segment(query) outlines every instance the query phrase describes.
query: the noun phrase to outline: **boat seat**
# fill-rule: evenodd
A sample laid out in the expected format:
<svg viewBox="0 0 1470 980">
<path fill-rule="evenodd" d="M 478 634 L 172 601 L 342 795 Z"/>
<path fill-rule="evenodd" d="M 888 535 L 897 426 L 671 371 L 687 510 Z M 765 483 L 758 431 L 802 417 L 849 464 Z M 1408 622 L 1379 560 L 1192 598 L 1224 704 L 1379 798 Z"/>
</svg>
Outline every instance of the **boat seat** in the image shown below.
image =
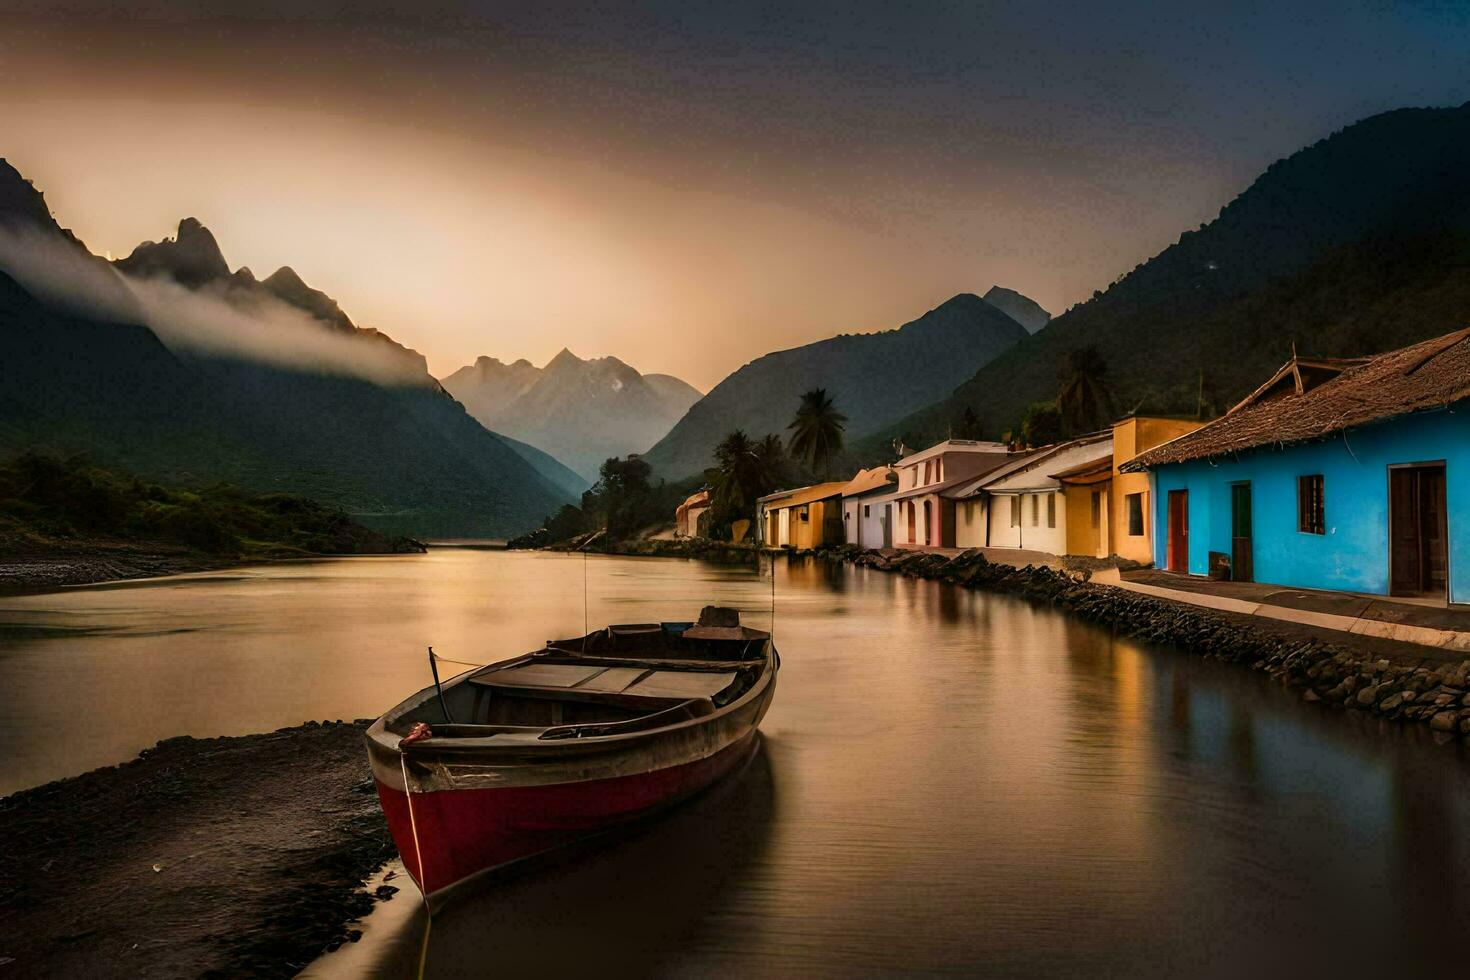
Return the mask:
<svg viewBox="0 0 1470 980">
<path fill-rule="evenodd" d="M 564 725 L 548 728 L 540 735 L 540 739 L 549 740 L 583 737 L 597 737 L 635 732 L 664 726 L 714 713 L 714 704 L 707 698 L 692 698 L 684 702 L 653 714 L 618 722 L 596 722 Z"/>
</svg>

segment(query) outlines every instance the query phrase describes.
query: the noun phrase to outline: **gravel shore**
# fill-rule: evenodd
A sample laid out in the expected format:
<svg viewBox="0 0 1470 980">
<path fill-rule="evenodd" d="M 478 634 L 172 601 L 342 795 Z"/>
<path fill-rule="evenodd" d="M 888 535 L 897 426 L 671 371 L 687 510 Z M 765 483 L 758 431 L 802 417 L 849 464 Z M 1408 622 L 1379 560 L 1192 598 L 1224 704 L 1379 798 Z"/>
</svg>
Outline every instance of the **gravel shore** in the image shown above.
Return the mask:
<svg viewBox="0 0 1470 980">
<path fill-rule="evenodd" d="M 0 834 L 6 842 L 6 875 L 0 879 L 0 972 L 7 976 L 293 976 L 318 955 L 356 937 L 348 925 L 394 892 L 391 884 L 370 895 L 361 884 L 395 852 L 380 810 L 362 742 L 366 721 L 312 723 L 267 734 L 228 738 L 165 740 L 132 761 L 0 798 Z"/>
</svg>

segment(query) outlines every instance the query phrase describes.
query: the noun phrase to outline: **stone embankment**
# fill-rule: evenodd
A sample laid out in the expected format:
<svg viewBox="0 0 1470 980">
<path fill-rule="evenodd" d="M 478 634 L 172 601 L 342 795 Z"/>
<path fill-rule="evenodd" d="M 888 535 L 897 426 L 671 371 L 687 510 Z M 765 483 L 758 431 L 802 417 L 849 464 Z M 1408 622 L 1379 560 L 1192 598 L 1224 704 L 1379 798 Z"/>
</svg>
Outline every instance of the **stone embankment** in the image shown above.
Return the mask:
<svg viewBox="0 0 1470 980">
<path fill-rule="evenodd" d="M 1445 736 L 1470 734 L 1470 660 L 1451 663 L 1425 657 L 1421 660 L 1388 659 L 1364 647 L 1356 637 L 1333 643 L 1303 630 L 1243 622 L 1240 618 L 1087 581 L 1087 574 L 1030 566 L 1020 568 L 990 562 L 976 550 L 951 557 L 943 554 L 897 550 L 869 551 L 842 545 L 804 553 L 913 577 L 942 581 L 965 587 L 1013 595 L 1049 604 L 1143 642 L 1168 644 L 1215 659 L 1247 665 L 1302 693 L 1302 699 L 1407 723 L 1424 724 Z"/>
</svg>

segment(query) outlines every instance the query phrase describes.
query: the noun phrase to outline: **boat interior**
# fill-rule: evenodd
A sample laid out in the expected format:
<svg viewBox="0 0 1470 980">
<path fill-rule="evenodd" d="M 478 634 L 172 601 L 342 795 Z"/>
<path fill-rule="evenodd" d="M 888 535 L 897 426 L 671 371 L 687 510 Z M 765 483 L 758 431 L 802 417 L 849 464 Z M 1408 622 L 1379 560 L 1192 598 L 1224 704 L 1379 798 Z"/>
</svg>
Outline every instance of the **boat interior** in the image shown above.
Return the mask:
<svg viewBox="0 0 1470 980">
<path fill-rule="evenodd" d="M 388 730 L 403 735 L 421 721 L 430 725 L 437 745 L 444 738 L 507 741 L 551 741 L 616 735 L 662 727 L 708 715 L 739 698 L 756 683 L 765 667 L 769 633 L 740 625 L 736 611 L 706 606 L 699 621 L 613 625 L 577 638 L 549 641 L 541 651 L 465 673 L 442 685 L 442 696 L 431 687 L 424 698 L 388 722 Z"/>
</svg>

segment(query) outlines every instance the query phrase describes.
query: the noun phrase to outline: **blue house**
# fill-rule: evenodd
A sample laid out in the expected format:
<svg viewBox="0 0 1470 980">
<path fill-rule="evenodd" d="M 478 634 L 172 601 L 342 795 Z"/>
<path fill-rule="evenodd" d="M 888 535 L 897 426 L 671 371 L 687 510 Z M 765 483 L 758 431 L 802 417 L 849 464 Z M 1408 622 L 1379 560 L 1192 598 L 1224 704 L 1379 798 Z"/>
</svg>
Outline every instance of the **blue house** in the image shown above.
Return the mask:
<svg viewBox="0 0 1470 980">
<path fill-rule="evenodd" d="M 1464 330 L 1372 358 L 1320 360 L 1293 358 L 1257 390 L 1216 421 L 1135 457 L 1123 469 L 1150 471 L 1153 518 L 1156 567 L 1199 575 L 1227 564 L 1232 578 L 1308 588 L 1423 597 L 1470 604 L 1470 330 Z"/>
</svg>

